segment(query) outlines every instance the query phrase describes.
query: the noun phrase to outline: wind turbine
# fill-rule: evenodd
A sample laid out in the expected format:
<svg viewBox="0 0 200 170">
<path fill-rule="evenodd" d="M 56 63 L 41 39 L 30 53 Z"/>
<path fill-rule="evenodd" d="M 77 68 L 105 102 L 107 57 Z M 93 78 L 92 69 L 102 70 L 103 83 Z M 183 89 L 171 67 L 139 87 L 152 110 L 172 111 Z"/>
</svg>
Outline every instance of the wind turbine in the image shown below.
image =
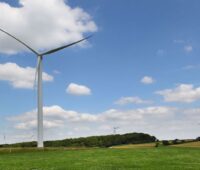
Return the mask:
<svg viewBox="0 0 200 170">
<path fill-rule="evenodd" d="M 11 34 L 4 30 L 0 28 L 0 31 L 6 34 L 14 39 L 23 45 L 27 48 L 37 56 L 37 61 L 35 81 L 37 76 L 37 105 L 38 109 L 37 110 L 38 114 L 37 116 L 38 122 L 37 131 L 38 129 L 37 140 L 37 146 L 38 148 L 42 148 L 44 147 L 43 136 L 43 105 L 42 88 L 42 61 L 44 56 L 47 55 L 54 53 L 58 51 L 76 44 L 81 42 L 91 37 L 92 36 L 89 36 L 80 40 L 63 46 L 50 50 L 46 52 L 40 53 L 35 50 L 25 43 Z"/>
<path fill-rule="evenodd" d="M 4 144 L 6 145 L 6 134 L 4 132 L 3 136 L 4 140 Z"/>
<path fill-rule="evenodd" d="M 120 129 L 120 127 L 113 127 L 113 134 L 115 135 L 118 129 Z"/>
</svg>

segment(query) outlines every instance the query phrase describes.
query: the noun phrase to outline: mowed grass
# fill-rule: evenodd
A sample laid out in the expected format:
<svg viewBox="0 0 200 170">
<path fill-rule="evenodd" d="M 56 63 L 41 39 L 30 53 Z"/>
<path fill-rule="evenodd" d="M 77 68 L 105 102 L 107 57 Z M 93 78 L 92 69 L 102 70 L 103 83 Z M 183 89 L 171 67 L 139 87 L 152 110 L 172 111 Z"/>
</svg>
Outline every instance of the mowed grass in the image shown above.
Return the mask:
<svg viewBox="0 0 200 170">
<path fill-rule="evenodd" d="M 115 149 L 111 148 L 105 149 L 89 149 L 67 150 L 62 149 L 56 150 L 48 150 L 44 151 L 32 150 L 16 150 L 9 153 L 9 151 L 0 151 L 0 170 L 130 170 L 135 169 L 158 170 L 185 170 L 183 169 L 200 170 L 200 148 L 192 148 L 170 147 L 163 147 L 155 148 L 151 148 L 137 148 Z"/>
</svg>

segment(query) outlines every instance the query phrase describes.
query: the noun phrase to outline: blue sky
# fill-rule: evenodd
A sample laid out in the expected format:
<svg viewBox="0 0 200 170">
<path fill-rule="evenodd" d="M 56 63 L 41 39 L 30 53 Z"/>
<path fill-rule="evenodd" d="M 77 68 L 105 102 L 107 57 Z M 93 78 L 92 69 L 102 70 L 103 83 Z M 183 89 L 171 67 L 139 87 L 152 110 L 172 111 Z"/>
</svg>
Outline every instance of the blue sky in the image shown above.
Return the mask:
<svg viewBox="0 0 200 170">
<path fill-rule="evenodd" d="M 53 81 L 47 79 L 44 83 L 44 104 L 55 117 L 47 117 L 50 126 L 46 127 L 46 139 L 55 139 L 59 138 L 105 134 L 112 133 L 113 126 L 120 126 L 119 133 L 123 133 L 135 131 L 140 131 L 153 134 L 160 138 L 194 138 L 198 136 L 200 117 L 199 99 L 200 95 L 199 68 L 200 40 L 198 35 L 200 27 L 199 21 L 200 13 L 199 8 L 200 2 L 196 0 L 170 0 L 166 1 L 152 0 L 131 1 L 83 0 L 69 0 L 64 2 L 60 0 L 51 0 L 57 10 L 64 10 L 58 14 L 58 19 L 63 14 L 63 24 L 65 17 L 64 13 L 71 12 L 60 7 L 66 6 L 74 9 L 78 7 L 83 10 L 77 14 L 81 16 L 85 13 L 90 16 L 85 20 L 81 18 L 77 19 L 84 24 L 85 30 L 80 30 L 75 33 L 73 31 L 63 34 L 67 37 L 73 35 L 71 39 L 57 39 L 54 35 L 61 35 L 62 31 L 68 29 L 72 24 L 67 25 L 61 29 L 55 26 L 56 34 L 51 30 L 49 38 L 46 34 L 56 19 L 51 16 L 57 12 L 48 4 L 39 6 L 39 0 L 34 3 L 30 0 L 22 1 L 0 1 L 0 16 L 0 27 L 8 30 L 31 45 L 38 50 L 44 49 L 46 50 L 70 42 L 87 35 L 94 34 L 87 44 L 67 49 L 51 55 L 44 58 L 44 72 L 53 77 Z M 14 87 L 12 73 L 18 75 L 14 69 L 10 69 L 8 74 L 2 73 L 0 67 L 0 91 L 1 97 L 0 108 L 1 124 L 0 134 L 7 133 L 8 142 L 30 140 L 25 134 L 35 129 L 34 118 L 27 118 L 25 113 L 33 111 L 36 107 L 36 90 L 29 87 Z M 36 67 L 36 56 L 26 51 L 20 46 L 16 46 L 15 42 L 0 35 L 0 63 L 2 68 L 9 69 L 6 63 L 15 63 L 19 68 Z M 89 89 L 90 93 L 81 92 L 77 95 L 74 91 L 70 93 L 65 92 L 71 83 Z M 73 120 L 64 120 L 63 115 L 68 115 L 71 110 L 76 112 Z M 20 18 L 20 10 L 28 15 Z M 41 12 L 45 7 L 50 7 L 45 14 Z M 93 22 L 94 26 L 88 25 L 83 23 Z M 19 14 L 13 13 L 14 9 L 18 9 Z M 34 125 L 29 127 L 26 123 L 30 124 L 31 120 Z M 50 16 L 52 23 L 46 22 Z M 12 134 L 24 137 L 18 137 L 14 138 Z M 27 21 L 28 17 L 35 21 Z M 31 71 L 26 77 L 33 75 Z M 12 55 L 8 50 L 13 50 Z M 64 111 L 58 111 L 61 107 Z M 33 14 L 36 19 L 31 18 Z M 72 15 L 70 22 L 74 19 Z M 76 116 L 80 117 L 78 122 Z M 21 26 L 26 25 L 26 29 Z M 31 2 L 34 6 L 30 7 Z"/>
</svg>

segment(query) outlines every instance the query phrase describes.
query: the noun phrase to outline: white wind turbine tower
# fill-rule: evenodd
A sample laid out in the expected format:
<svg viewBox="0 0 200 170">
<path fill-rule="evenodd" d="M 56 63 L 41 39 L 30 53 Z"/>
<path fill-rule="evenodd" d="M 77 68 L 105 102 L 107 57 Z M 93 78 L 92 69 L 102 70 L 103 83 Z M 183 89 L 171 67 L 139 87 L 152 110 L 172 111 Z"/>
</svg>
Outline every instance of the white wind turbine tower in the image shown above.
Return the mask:
<svg viewBox="0 0 200 170">
<path fill-rule="evenodd" d="M 120 129 L 120 127 L 113 127 L 113 134 L 115 135 L 118 129 Z"/>
<path fill-rule="evenodd" d="M 50 54 L 58 51 L 76 44 L 87 39 L 91 37 L 92 36 L 89 36 L 78 41 L 62 46 L 48 51 L 43 53 L 39 53 L 33 49 L 28 45 L 22 41 L 6 31 L 0 28 L 0 31 L 6 34 L 14 39 L 23 45 L 35 54 L 37 57 L 36 75 L 35 79 L 35 81 L 37 76 L 37 101 L 38 107 L 37 111 L 38 113 L 37 117 L 38 121 L 38 127 L 37 142 L 37 146 L 38 148 L 42 148 L 44 147 L 43 138 L 43 105 L 42 88 L 42 64 L 43 56 L 48 55 Z"/>
</svg>

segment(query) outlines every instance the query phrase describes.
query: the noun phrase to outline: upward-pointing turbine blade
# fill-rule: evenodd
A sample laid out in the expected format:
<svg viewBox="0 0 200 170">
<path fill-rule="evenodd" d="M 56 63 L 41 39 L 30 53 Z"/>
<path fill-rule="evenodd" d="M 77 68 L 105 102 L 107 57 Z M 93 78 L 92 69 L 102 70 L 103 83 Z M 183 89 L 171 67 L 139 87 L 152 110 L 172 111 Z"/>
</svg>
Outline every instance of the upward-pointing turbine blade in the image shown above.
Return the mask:
<svg viewBox="0 0 200 170">
<path fill-rule="evenodd" d="M 39 55 L 35 50 L 30 47 L 25 43 L 17 38 L 11 34 L 0 28 L 0 31 L 15 39 L 15 40 L 19 42 L 26 47 L 35 54 L 38 55 Z"/>
<path fill-rule="evenodd" d="M 38 55 L 37 57 L 37 63 L 35 73 L 35 77 L 33 87 L 34 88 L 38 87 L 36 86 L 37 82 L 37 77 L 39 65 L 40 59 Z"/>
<path fill-rule="evenodd" d="M 71 46 L 81 42 L 85 40 L 90 38 L 91 37 L 93 36 L 91 35 L 87 37 L 80 40 L 67 45 L 62 46 L 58 48 L 48 51 L 44 53 L 40 54 L 42 56 L 50 54 L 63 49 Z"/>
</svg>

